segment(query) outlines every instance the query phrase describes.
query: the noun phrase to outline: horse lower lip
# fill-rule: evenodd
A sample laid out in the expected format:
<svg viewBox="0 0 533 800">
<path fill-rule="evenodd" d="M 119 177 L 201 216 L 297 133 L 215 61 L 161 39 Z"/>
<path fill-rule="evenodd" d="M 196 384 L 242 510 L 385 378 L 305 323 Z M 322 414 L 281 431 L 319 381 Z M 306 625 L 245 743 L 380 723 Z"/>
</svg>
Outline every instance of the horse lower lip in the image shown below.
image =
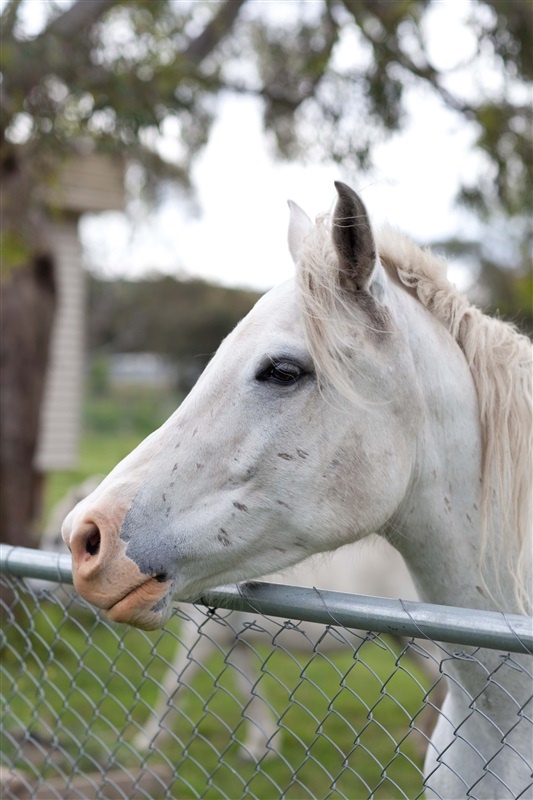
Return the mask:
<svg viewBox="0 0 533 800">
<path fill-rule="evenodd" d="M 162 598 L 166 594 L 168 587 L 161 582 L 159 575 L 148 579 L 142 583 L 134 587 L 124 595 L 106 610 L 107 616 L 114 622 L 131 622 L 145 618 L 149 618 L 154 613 L 153 608 Z"/>
</svg>

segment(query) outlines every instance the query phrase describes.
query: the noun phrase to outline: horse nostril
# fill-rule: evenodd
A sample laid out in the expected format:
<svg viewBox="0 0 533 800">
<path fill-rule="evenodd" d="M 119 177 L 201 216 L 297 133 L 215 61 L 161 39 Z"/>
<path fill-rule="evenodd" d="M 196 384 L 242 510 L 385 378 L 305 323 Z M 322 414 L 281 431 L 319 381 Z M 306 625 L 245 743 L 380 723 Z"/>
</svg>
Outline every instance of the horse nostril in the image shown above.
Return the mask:
<svg viewBox="0 0 533 800">
<path fill-rule="evenodd" d="M 156 581 L 160 583 L 163 583 L 167 581 L 168 579 L 167 573 L 160 573 L 155 576 Z"/>
<path fill-rule="evenodd" d="M 98 554 L 100 548 L 101 540 L 101 536 L 98 527 L 94 526 L 91 532 L 88 533 L 85 540 L 85 549 L 86 553 L 90 556 L 94 556 Z"/>
</svg>

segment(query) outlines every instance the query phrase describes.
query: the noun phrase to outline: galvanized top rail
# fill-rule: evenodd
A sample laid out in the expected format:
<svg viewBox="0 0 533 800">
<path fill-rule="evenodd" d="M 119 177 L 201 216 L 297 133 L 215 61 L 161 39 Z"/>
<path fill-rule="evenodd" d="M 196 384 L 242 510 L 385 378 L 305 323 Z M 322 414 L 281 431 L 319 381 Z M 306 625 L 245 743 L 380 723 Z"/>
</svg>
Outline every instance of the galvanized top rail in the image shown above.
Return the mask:
<svg viewBox="0 0 533 800">
<path fill-rule="evenodd" d="M 217 587 L 202 595 L 198 602 L 204 605 L 335 625 L 343 627 L 431 639 L 438 641 L 522 653 L 533 653 L 533 618 L 520 615 L 373 597 L 285 585 L 254 582 L 243 584 Z M 0 545 L 0 571 L 14 576 L 36 578 L 61 583 L 72 583 L 71 555 Z"/>
</svg>

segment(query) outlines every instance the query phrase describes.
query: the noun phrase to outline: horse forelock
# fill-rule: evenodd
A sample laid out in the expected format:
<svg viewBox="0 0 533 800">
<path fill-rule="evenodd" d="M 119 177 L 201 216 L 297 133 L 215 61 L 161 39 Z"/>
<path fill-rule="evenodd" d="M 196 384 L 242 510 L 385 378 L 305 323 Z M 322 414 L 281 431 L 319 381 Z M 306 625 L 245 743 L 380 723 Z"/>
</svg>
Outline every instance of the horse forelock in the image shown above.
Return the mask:
<svg viewBox="0 0 533 800">
<path fill-rule="evenodd" d="M 482 480 L 482 544 L 485 554 L 502 552 L 495 537 L 505 537 L 505 550 L 520 610 L 526 611 L 530 608 L 531 526 L 533 510 L 532 456 L 533 452 L 532 385 L 532 347 L 528 338 L 518 333 L 513 325 L 486 315 L 453 287 L 447 278 L 445 260 L 418 246 L 409 237 L 386 227 L 376 238 L 380 260 L 387 271 L 396 275 L 400 283 L 415 296 L 448 331 L 464 353 L 477 391 L 483 443 Z M 307 238 L 301 256 L 298 278 L 298 291 L 309 346 L 318 371 L 345 395 L 355 397 L 351 380 L 350 335 L 352 328 L 347 321 L 353 316 L 353 299 L 339 286 L 336 258 L 331 240 L 331 219 L 325 214 Z M 372 327 L 372 315 L 368 315 L 368 327 Z"/>
</svg>

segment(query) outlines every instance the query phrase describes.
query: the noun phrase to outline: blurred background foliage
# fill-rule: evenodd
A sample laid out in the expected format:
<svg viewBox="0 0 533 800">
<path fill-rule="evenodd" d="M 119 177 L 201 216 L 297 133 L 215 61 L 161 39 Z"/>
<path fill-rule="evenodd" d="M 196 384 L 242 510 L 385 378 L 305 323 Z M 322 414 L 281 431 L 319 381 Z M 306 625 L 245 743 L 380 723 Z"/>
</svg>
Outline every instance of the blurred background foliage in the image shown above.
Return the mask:
<svg viewBox="0 0 533 800">
<path fill-rule="evenodd" d="M 85 409 L 85 423 L 89 432 L 100 434 L 126 433 L 146 436 L 161 424 L 175 409 L 183 397 L 192 387 L 222 340 L 261 297 L 258 292 L 215 285 L 199 279 L 179 279 L 163 274 L 136 281 L 117 280 L 111 281 L 89 276 L 89 289 L 86 339 L 90 356 Z M 122 360 L 126 354 L 160 354 L 163 367 L 168 364 L 168 379 L 163 386 L 157 384 L 158 375 L 154 380 L 136 378 L 123 380 L 115 375 L 115 353 Z"/>
<path fill-rule="evenodd" d="M 228 91 L 262 98 L 264 123 L 279 156 L 307 161 L 332 160 L 369 169 L 375 145 L 403 127 L 406 116 L 406 90 L 414 84 L 426 86 L 476 130 L 476 146 L 486 159 L 486 167 L 473 183 L 459 188 L 458 200 L 472 208 L 485 220 L 488 240 L 496 227 L 504 243 L 498 259 L 479 248 L 480 279 L 488 306 L 513 317 L 521 306 L 521 322 L 531 331 L 531 299 L 520 290 L 530 266 L 532 192 L 531 98 L 533 19 L 529 0 L 472 0 L 469 24 L 479 44 L 455 70 L 439 70 L 430 60 L 425 21 L 433 0 L 321 0 L 311 3 L 284 3 L 292 8 L 283 21 L 268 12 L 268 4 L 242 0 L 221 0 L 217 3 L 187 0 L 101 0 L 40 3 L 43 20 L 39 33 L 26 33 L 32 4 L 26 0 L 7 0 L 2 7 L 0 174 L 7 182 L 3 205 L 3 272 L 46 248 L 43 191 L 67 156 L 89 146 L 125 157 L 143 166 L 144 190 L 149 196 L 164 180 L 181 184 L 189 193 L 191 163 L 207 142 L 220 100 Z M 172 124 L 178 144 L 173 162 L 162 156 L 159 138 Z M 466 69 L 478 76 L 477 93 L 459 90 L 456 77 Z M 450 252 L 473 255 L 472 241 L 450 243 Z M 500 304 L 498 291 L 516 278 L 519 284 Z M 493 70 L 499 79 L 484 86 L 482 75 Z"/>
<path fill-rule="evenodd" d="M 179 279 L 169 276 L 153 276 L 141 281 L 115 281 L 99 280 L 91 275 L 89 282 L 89 305 L 92 313 L 88 317 L 88 344 L 90 352 L 103 354 L 115 352 L 140 352 L 161 353 L 176 363 L 199 375 L 225 336 L 250 309 L 260 296 L 257 292 L 214 285 L 199 279 Z M 190 385 L 186 384 L 181 388 L 190 389 Z"/>
<path fill-rule="evenodd" d="M 38 33 L 26 33 L 33 3 L 23 0 L 6 0 L 2 5 L 1 175 L 16 180 L 18 202 L 4 203 L 5 265 L 21 260 L 21 249 L 36 248 L 43 201 L 42 186 L 52 179 L 59 162 L 89 143 L 94 147 L 142 164 L 146 193 L 168 179 L 189 189 L 192 160 L 205 145 L 221 99 L 228 91 L 262 98 L 264 123 L 279 156 L 311 162 L 324 159 L 370 167 L 374 145 L 401 128 L 406 118 L 406 89 L 421 84 L 472 125 L 476 132 L 476 148 L 485 155 L 486 168 L 472 184 L 460 187 L 459 199 L 473 207 L 492 225 L 493 219 L 513 219 L 516 236 L 531 241 L 531 97 L 533 21 L 529 0 L 471 0 L 470 24 L 478 45 L 455 69 L 439 70 L 430 60 L 426 17 L 435 0 L 318 0 L 312 3 L 277 3 L 291 9 L 283 20 L 267 12 L 269 4 L 243 0 L 221 0 L 215 3 L 198 0 L 77 0 L 71 3 L 42 0 L 43 21 Z M 178 130 L 176 156 L 172 162 L 162 156 L 159 135 L 170 129 Z M 466 70 L 477 76 L 475 90 L 463 90 L 457 78 Z M 483 280 L 489 289 L 493 284 L 494 269 L 488 268 Z M 483 84 L 483 75 L 492 71 L 499 79 Z M 523 271 L 513 242 L 514 267 Z"/>
</svg>

